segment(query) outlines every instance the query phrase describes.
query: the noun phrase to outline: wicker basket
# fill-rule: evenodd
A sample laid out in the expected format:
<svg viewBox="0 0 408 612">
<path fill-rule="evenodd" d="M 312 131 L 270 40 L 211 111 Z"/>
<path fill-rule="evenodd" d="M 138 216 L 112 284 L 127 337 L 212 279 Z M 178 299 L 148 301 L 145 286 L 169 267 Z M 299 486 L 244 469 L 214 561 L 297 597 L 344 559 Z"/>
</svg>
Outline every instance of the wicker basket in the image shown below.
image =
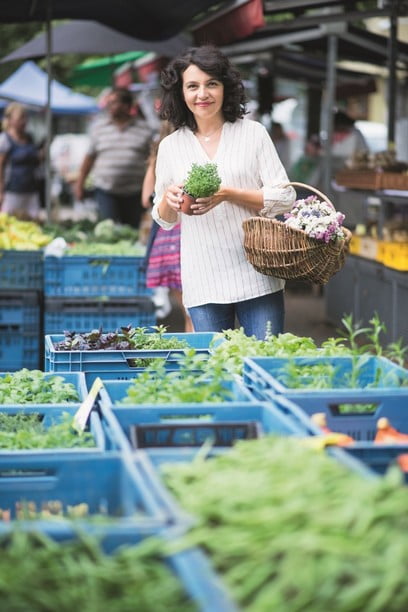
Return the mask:
<svg viewBox="0 0 408 612">
<path fill-rule="evenodd" d="M 261 217 L 251 217 L 243 222 L 244 234 L 244 247 L 247 259 L 258 272 L 283 279 L 296 279 L 305 280 L 319 284 L 324 284 L 344 266 L 345 257 L 351 237 L 351 233 L 348 229 L 343 228 L 346 238 L 342 240 L 327 243 L 310 237 L 302 230 L 295 229 L 278 220 Z M 325 202 L 334 207 L 328 198 L 315 188 L 301 183 L 290 182 L 289 185 L 306 188 L 320 196 Z"/>
</svg>

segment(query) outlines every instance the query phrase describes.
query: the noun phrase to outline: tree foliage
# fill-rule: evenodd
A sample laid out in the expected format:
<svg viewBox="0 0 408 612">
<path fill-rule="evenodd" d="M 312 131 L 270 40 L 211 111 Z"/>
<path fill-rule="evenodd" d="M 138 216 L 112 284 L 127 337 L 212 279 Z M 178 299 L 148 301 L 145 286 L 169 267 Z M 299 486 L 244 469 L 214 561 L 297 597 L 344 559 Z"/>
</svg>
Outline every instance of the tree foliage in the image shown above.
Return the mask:
<svg viewBox="0 0 408 612">
<path fill-rule="evenodd" d="M 5 24 L 0 23 L 1 57 L 4 57 L 30 40 L 36 35 L 44 31 L 46 27 L 44 22 L 33 22 L 29 23 Z M 63 83 L 69 86 L 69 78 L 73 68 L 83 60 L 85 56 L 78 54 L 68 54 L 60 55 L 54 54 L 52 57 L 52 70 L 54 78 Z M 22 61 L 18 60 L 0 64 L 0 83 L 6 79 L 21 65 Z M 46 70 L 46 59 L 42 59 L 37 62 L 42 69 Z M 55 25 L 61 21 L 56 21 Z"/>
</svg>

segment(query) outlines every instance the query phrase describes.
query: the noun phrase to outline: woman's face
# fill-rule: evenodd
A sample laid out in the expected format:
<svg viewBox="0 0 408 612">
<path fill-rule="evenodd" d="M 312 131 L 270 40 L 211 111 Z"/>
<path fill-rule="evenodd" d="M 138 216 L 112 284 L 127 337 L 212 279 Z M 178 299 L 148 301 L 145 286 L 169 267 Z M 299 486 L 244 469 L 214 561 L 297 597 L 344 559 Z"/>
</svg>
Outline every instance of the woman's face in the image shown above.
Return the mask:
<svg viewBox="0 0 408 612">
<path fill-rule="evenodd" d="M 183 73 L 183 84 L 182 89 L 185 102 L 188 108 L 198 120 L 204 120 L 222 117 L 222 108 L 224 93 L 224 87 L 223 83 L 203 71 L 192 63 Z"/>
<path fill-rule="evenodd" d="M 20 109 L 14 109 L 11 113 L 9 118 L 9 122 L 10 126 L 14 127 L 18 131 L 24 131 L 27 123 L 27 117 L 26 112 Z"/>
</svg>

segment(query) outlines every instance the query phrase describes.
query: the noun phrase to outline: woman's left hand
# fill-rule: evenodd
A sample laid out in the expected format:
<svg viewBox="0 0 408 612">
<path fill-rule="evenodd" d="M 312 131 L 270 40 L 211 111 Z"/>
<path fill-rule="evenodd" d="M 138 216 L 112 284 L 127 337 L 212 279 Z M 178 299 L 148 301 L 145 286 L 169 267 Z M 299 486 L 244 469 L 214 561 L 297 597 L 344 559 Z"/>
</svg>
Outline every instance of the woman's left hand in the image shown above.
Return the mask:
<svg viewBox="0 0 408 612">
<path fill-rule="evenodd" d="M 195 203 L 190 206 L 193 211 L 194 215 L 202 215 L 207 213 L 225 199 L 220 189 L 218 192 L 209 197 L 201 198 L 196 198 Z"/>
</svg>

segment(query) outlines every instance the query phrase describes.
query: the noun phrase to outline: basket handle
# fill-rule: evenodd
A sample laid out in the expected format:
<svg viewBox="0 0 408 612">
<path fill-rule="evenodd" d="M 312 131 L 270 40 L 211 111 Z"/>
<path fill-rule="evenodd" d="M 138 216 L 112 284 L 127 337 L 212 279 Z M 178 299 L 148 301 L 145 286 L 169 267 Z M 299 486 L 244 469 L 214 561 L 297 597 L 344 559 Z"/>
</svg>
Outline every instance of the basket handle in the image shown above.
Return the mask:
<svg viewBox="0 0 408 612">
<path fill-rule="evenodd" d="M 299 182 L 290 182 L 283 186 L 285 187 L 290 186 L 296 186 L 305 188 L 313 192 L 317 195 L 318 195 L 330 206 L 335 210 L 336 210 L 334 205 L 333 204 L 326 195 L 325 195 L 316 188 L 307 184 L 306 184 Z"/>
</svg>

